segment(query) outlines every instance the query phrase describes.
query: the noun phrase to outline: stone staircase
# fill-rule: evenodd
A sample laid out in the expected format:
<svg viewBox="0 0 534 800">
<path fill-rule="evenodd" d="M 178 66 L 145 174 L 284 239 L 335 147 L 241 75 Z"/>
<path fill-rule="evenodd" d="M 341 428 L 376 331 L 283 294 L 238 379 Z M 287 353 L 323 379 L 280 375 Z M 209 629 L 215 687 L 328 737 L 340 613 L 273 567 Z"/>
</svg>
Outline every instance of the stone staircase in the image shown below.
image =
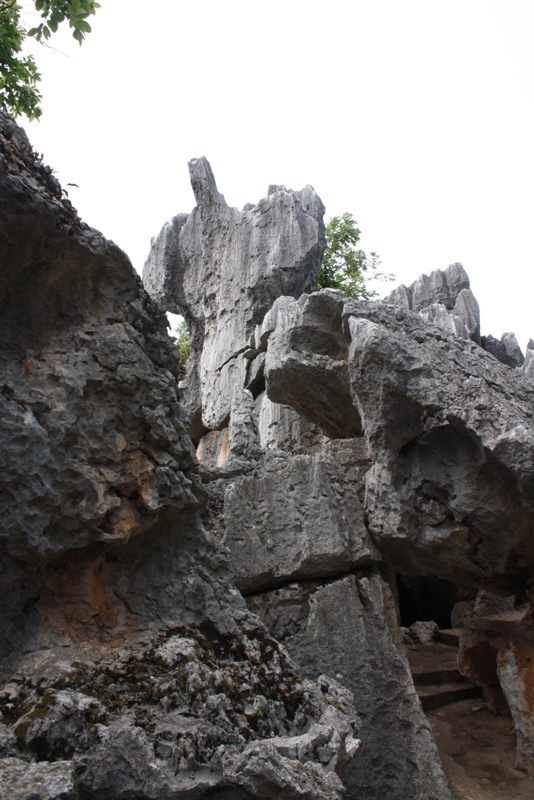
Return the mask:
<svg viewBox="0 0 534 800">
<path fill-rule="evenodd" d="M 437 708 L 452 703 L 481 695 L 481 689 L 463 678 L 457 666 L 458 644 L 458 636 L 453 630 L 447 631 L 438 631 L 438 641 L 427 644 L 415 644 L 407 646 L 407 654 L 416 690 L 425 711 Z"/>
</svg>

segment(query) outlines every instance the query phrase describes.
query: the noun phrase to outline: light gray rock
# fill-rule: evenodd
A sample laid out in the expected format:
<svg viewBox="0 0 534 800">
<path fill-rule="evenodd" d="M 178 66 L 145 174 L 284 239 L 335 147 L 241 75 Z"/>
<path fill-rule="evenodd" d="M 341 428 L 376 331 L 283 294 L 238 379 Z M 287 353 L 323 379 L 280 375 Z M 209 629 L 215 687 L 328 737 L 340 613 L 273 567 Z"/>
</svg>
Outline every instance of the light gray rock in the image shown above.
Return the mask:
<svg viewBox="0 0 534 800">
<path fill-rule="evenodd" d="M 78 800 L 74 769 L 71 762 L 64 761 L 33 763 L 28 763 L 16 758 L 1 758 L 0 763 L 0 800 Z"/>
<path fill-rule="evenodd" d="M 277 449 L 296 454 L 308 454 L 316 452 L 322 452 L 330 441 L 321 431 L 319 427 L 301 415 L 290 406 L 274 403 L 268 398 L 266 392 L 262 392 L 256 400 L 259 433 L 261 446 L 265 449 Z"/>
<path fill-rule="evenodd" d="M 438 630 L 438 625 L 433 621 L 416 621 L 409 627 L 409 634 L 412 641 L 421 644 L 430 644 L 431 642 L 436 640 L 436 634 Z"/>
<path fill-rule="evenodd" d="M 450 800 L 450 795 L 430 729 L 416 694 L 401 640 L 394 601 L 388 586 L 377 572 L 348 576 L 328 582 L 295 583 L 282 589 L 248 598 L 248 605 L 263 619 L 273 636 L 280 640 L 306 676 L 313 677 L 323 671 L 336 676 L 353 693 L 361 722 L 361 747 L 343 778 L 348 788 L 347 798 L 376 800 L 386 798 Z"/>
<path fill-rule="evenodd" d="M 229 548 L 237 586 L 245 593 L 262 590 L 296 578 L 328 577 L 380 561 L 380 555 L 368 536 L 359 499 L 332 457 L 326 454 L 292 455 L 278 451 L 267 451 L 261 470 L 232 483 L 226 490 L 224 505 L 225 531 L 222 543 Z"/>
<path fill-rule="evenodd" d="M 238 384 L 234 386 L 232 395 L 230 419 L 228 434 L 229 442 L 227 460 L 258 458 L 262 452 L 255 408 L 254 399 L 250 391 L 242 389 Z"/>
<path fill-rule="evenodd" d="M 217 189 L 211 168 L 205 158 L 191 160 L 189 167 L 197 205 L 185 223 L 182 216 L 166 226 L 154 242 L 144 272 L 148 292 L 163 302 L 168 309 L 183 314 L 191 325 L 192 356 L 188 392 L 198 391 L 198 397 L 188 397 L 189 408 L 201 407 L 203 423 L 206 429 L 219 429 L 227 423 L 234 386 L 244 387 L 248 360 L 243 356 L 256 346 L 256 329 L 260 325 L 279 296 L 297 296 L 315 286 L 325 244 L 322 203 L 312 188 L 308 186 L 298 192 L 274 186 L 268 197 L 242 211 L 229 207 Z"/>
<path fill-rule="evenodd" d="M 525 359 L 523 366 L 523 370 L 528 377 L 533 378 L 534 376 L 534 341 L 530 338 L 526 348 Z"/>
<path fill-rule="evenodd" d="M 352 402 L 347 361 L 349 334 L 342 326 L 342 316 L 345 297 L 341 292 L 325 290 L 312 295 L 304 295 L 296 302 L 279 310 L 277 326 L 269 339 L 265 369 L 268 397 L 274 402 L 290 405 L 300 413 L 319 425 L 325 434 L 331 438 L 352 438 L 362 434 L 360 417 Z"/>
<path fill-rule="evenodd" d="M 514 332 L 506 332 L 502 334 L 501 341 L 504 346 L 506 357 L 506 361 L 510 366 L 521 367 L 525 361 L 525 357 L 522 352 Z"/>
<path fill-rule="evenodd" d="M 280 310 L 276 329 L 269 338 L 266 365 L 267 394 L 272 400 L 290 404 L 324 427 L 325 405 L 332 420 L 332 407 L 344 409 L 343 419 L 354 419 L 353 428 L 363 428 L 373 465 L 366 475 L 366 509 L 373 538 L 394 570 L 408 574 L 437 575 L 450 580 L 495 587 L 515 585 L 514 573 L 526 563 L 534 565 L 532 538 L 534 495 L 534 454 L 533 403 L 529 385 L 520 371 L 506 373 L 496 361 L 475 344 L 444 333 L 418 315 L 383 305 L 352 301 L 323 290 Z M 313 319 L 316 335 L 310 333 Z M 349 387 L 352 403 L 346 398 Z M 326 385 L 331 399 L 328 406 Z"/>
<path fill-rule="evenodd" d="M 480 343 L 480 308 L 470 288 L 469 278 L 463 266 L 458 262 L 448 266 L 445 270 L 435 270 L 429 275 L 422 275 L 409 287 L 402 285 L 392 292 L 383 302 L 393 304 L 395 307 L 419 313 L 448 333 L 452 333 L 462 338 L 469 338 Z"/>
</svg>

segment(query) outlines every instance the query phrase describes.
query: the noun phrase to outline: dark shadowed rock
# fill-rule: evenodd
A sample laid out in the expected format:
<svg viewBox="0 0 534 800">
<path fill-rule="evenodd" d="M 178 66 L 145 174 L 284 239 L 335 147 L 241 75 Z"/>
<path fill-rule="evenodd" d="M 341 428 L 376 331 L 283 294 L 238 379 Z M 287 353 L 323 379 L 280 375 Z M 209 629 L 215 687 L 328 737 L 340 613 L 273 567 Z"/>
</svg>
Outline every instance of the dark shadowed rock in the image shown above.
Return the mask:
<svg viewBox="0 0 534 800">
<path fill-rule="evenodd" d="M 0 591 L 1 718 L 0 743 L 6 797 L 77 800 L 72 776 L 79 776 L 80 796 L 91 798 L 264 797 L 262 786 L 272 782 L 277 797 L 339 800 L 342 787 L 338 775 L 355 755 L 357 719 L 349 692 L 332 680 L 303 684 L 284 651 L 246 607 L 232 583 L 227 552 L 201 522 L 207 492 L 201 487 L 192 443 L 179 417 L 182 367 L 161 306 L 149 298 L 125 254 L 78 218 L 49 169 L 34 156 L 25 136 L 6 115 L 0 114 L 0 239 L 1 287 L 0 360 L 2 372 L 0 437 L 2 509 Z M 233 395 L 231 455 L 235 463 L 258 454 L 257 430 L 246 426 L 255 404 L 242 386 Z M 295 224 L 317 236 L 318 223 L 301 208 L 314 205 L 305 189 L 299 196 L 279 191 L 265 212 L 283 216 L 286 205 L 293 207 Z M 224 206 L 206 162 L 192 169 L 200 216 L 218 217 L 212 206 Z M 9 794 L 21 770 L 17 757 L 42 761 L 25 767 L 19 794 Z M 284 242 L 279 241 L 280 280 L 284 285 Z M 329 761 L 321 760 L 319 749 L 329 746 Z M 305 742 L 302 763 L 294 741 Z M 312 245 L 302 250 L 302 259 L 311 258 Z"/>
</svg>

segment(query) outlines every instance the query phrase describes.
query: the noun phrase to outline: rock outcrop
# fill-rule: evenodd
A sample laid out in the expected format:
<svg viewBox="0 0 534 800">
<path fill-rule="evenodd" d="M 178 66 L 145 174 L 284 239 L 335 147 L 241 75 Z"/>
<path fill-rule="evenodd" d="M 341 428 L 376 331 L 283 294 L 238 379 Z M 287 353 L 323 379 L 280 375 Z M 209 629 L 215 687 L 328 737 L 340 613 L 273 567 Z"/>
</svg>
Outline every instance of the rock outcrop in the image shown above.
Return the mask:
<svg viewBox="0 0 534 800">
<path fill-rule="evenodd" d="M 422 275 L 409 287 L 402 285 L 396 288 L 383 302 L 394 304 L 396 307 L 416 312 L 448 333 L 452 333 L 462 338 L 469 338 L 480 344 L 480 311 L 478 303 L 471 290 L 469 278 L 461 263 L 453 263 L 445 270 L 435 270 L 429 275 Z"/>
<path fill-rule="evenodd" d="M 0 694 L 0 794 L 5 797 L 80 798 L 237 798 L 268 797 L 331 799 L 342 797 L 341 774 L 358 750 L 358 721 L 350 693 L 330 676 L 303 682 L 285 651 L 248 609 L 232 582 L 227 552 L 201 521 L 207 495 L 200 482 L 193 445 L 180 418 L 178 379 L 183 371 L 162 308 L 148 297 L 125 254 L 80 220 L 47 167 L 35 156 L 23 132 L 5 115 L 0 115 L 1 388 L 2 564 L 0 579 L 0 644 L 2 687 Z M 236 439 L 247 436 L 235 414 Z"/>
<path fill-rule="evenodd" d="M 334 675 L 354 694 L 356 709 L 360 709 L 362 746 L 344 776 L 349 798 L 432 798 L 443 800 L 450 797 L 430 730 L 420 706 L 400 640 L 399 623 L 383 577 L 376 566 L 384 559 L 370 536 L 363 505 L 365 474 L 371 465 L 360 414 L 353 404 L 347 358 L 347 335 L 339 326 L 342 297 L 339 293 L 303 294 L 313 288 L 319 265 L 323 208 L 317 198 L 310 207 L 319 211 L 313 246 L 314 260 L 303 270 L 302 249 L 286 249 L 285 271 L 293 283 L 272 284 L 269 311 L 256 300 L 244 316 L 232 315 L 235 341 L 248 344 L 237 356 L 242 364 L 217 385 L 225 413 L 211 419 L 205 412 L 208 394 L 202 400 L 204 433 L 199 439 L 197 452 L 210 498 L 208 522 L 228 548 L 237 586 L 247 597 L 248 606 L 259 614 L 272 634 L 283 641 L 302 673 L 314 681 L 323 673 Z M 169 310 L 180 310 L 189 322 L 194 343 L 198 308 L 206 308 L 211 298 L 198 274 L 202 259 L 177 257 L 188 238 L 187 225 L 169 245 L 167 225 L 155 241 L 145 269 L 145 283 L 155 297 L 163 297 L 163 287 L 189 287 L 186 303 L 180 288 L 166 301 Z M 272 270 L 272 254 L 287 225 L 294 229 L 294 199 L 282 219 L 263 220 L 264 257 L 260 279 L 254 269 L 257 265 L 239 240 L 227 233 L 215 262 L 221 277 L 240 263 L 245 285 L 259 279 L 259 288 L 250 290 L 250 297 L 264 297 L 261 288 Z M 183 392 L 193 398 L 197 365 L 211 365 L 225 350 L 226 331 L 206 313 L 201 352 L 194 347 Z M 285 382 L 282 371 L 277 391 L 272 363 L 283 364 L 275 342 L 288 334 L 295 352 Z M 191 230 L 212 214 L 215 181 L 210 178 L 211 192 L 198 195 Z M 220 283 L 218 291 L 226 293 L 222 306 L 242 307 L 242 288 L 230 281 Z M 301 193 L 276 192 L 253 208 L 262 209 L 268 201 L 316 195 L 309 186 Z M 291 322 L 306 302 L 309 313 L 305 325 L 292 335 Z M 287 631 L 281 631 L 280 623 L 288 592 L 293 604 Z M 198 170 L 211 175 L 204 160 L 190 162 L 194 187 Z M 375 663 L 391 663 L 391 676 L 377 675 Z M 224 213 L 238 220 L 251 213 L 248 207 L 240 214 L 223 206 Z M 389 684 L 388 699 L 380 699 L 385 679 Z M 219 376 L 199 380 L 213 386 Z M 305 359 L 309 348 L 313 349 L 313 364 Z M 268 369 L 268 388 L 265 394 L 263 374 Z M 360 651 L 362 636 L 371 644 Z M 342 651 L 330 645 L 344 642 Z M 314 383 L 307 398 L 307 381 Z"/>
<path fill-rule="evenodd" d="M 533 647 L 534 505 L 533 342 L 523 359 L 512 334 L 481 338 L 479 308 L 460 263 L 420 278 L 379 303 L 353 300 L 334 290 L 314 291 L 325 244 L 322 203 L 311 186 L 297 192 L 273 185 L 265 199 L 240 211 L 228 207 L 204 158 L 189 163 L 197 207 L 169 222 L 153 242 L 142 285 L 123 252 L 80 220 L 50 171 L 35 156 L 22 130 L 0 114 L 1 387 L 2 559 L 0 570 L 0 796 L 76 800 L 301 798 L 305 800 L 452 800 L 434 740 L 415 689 L 401 633 L 402 591 L 429 583 L 440 596 L 460 640 L 459 669 L 482 687 L 489 708 L 512 716 L 517 734 L 517 767 L 534 772 Z M 165 309 L 185 316 L 191 331 L 192 354 L 185 368 L 166 330 Z"/>
<path fill-rule="evenodd" d="M 154 242 L 144 273 L 145 284 L 151 295 L 164 303 L 167 310 L 183 315 L 189 323 L 194 357 L 191 361 L 187 399 L 195 436 L 203 425 L 205 431 L 223 428 L 228 422 L 234 386 L 251 385 L 261 371 L 261 360 L 257 361 L 256 330 L 279 295 L 298 297 L 302 291 L 315 288 L 323 252 L 326 244 L 323 221 L 324 207 L 312 187 L 308 186 L 299 192 L 289 191 L 283 186 L 269 186 L 269 195 L 254 206 L 249 204 L 241 212 L 228 206 L 217 188 L 210 165 L 204 157 L 189 162 L 192 185 L 197 205 L 189 216 L 180 214 L 164 227 Z"/>
<path fill-rule="evenodd" d="M 354 426 L 362 426 L 373 465 L 366 475 L 365 508 L 373 538 L 390 566 L 399 572 L 429 574 L 491 589 L 514 588 L 524 580 L 524 570 L 533 567 L 532 526 L 534 475 L 531 385 L 520 370 L 505 373 L 498 362 L 477 345 L 448 334 L 411 312 L 375 303 L 353 301 L 336 292 L 326 291 L 302 298 L 280 312 L 279 324 L 270 338 L 265 369 L 268 394 L 273 401 L 288 403 L 299 409 L 305 402 L 308 415 L 322 425 L 324 417 L 321 381 L 335 317 L 336 343 L 332 356 L 336 371 L 330 370 L 332 397 L 352 395 Z M 306 350 L 300 344 L 313 325 L 316 338 Z"/>
</svg>

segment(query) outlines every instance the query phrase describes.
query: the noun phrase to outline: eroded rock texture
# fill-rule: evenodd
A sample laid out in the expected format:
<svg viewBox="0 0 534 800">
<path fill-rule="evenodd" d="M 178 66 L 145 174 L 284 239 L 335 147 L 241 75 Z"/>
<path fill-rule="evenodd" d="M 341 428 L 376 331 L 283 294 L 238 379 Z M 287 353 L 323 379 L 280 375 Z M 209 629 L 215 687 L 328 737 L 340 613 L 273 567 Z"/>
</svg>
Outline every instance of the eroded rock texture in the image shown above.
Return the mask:
<svg viewBox="0 0 534 800">
<path fill-rule="evenodd" d="M 0 113 L 1 414 L 0 429 L 2 509 L 0 595 L 0 644 L 2 687 L 0 694 L 0 794 L 4 797 L 67 799 L 170 798 L 341 798 L 340 776 L 358 751 L 358 721 L 349 691 L 329 676 L 303 682 L 287 655 L 248 608 L 232 583 L 227 553 L 200 518 L 207 496 L 198 477 L 194 449 L 181 419 L 177 380 L 183 372 L 161 306 L 150 299 L 124 253 L 80 220 L 51 173 L 35 156 L 22 130 Z M 234 424 L 236 442 L 252 438 L 244 424 L 248 407 L 236 395 Z M 209 194 L 211 183 L 200 176 L 197 191 Z M 298 202 L 282 192 L 280 202 Z"/>
<path fill-rule="evenodd" d="M 306 296 L 280 312 L 280 322 L 270 338 L 266 364 L 267 394 L 274 400 L 300 407 L 305 403 L 307 414 L 324 426 L 322 375 L 335 312 L 337 323 L 331 373 L 331 391 L 334 398 L 352 397 L 353 424 L 363 428 L 373 464 L 366 476 L 365 506 L 373 539 L 396 571 L 429 574 L 492 588 L 521 586 L 533 563 L 532 512 L 534 467 L 531 387 L 521 371 L 506 370 L 478 345 L 445 333 L 416 314 L 379 304 L 348 300 L 341 293 L 327 292 Z M 315 339 L 305 351 L 300 345 L 311 327 L 315 329 Z"/>
<path fill-rule="evenodd" d="M 315 286 L 325 245 L 322 203 L 310 185 L 299 192 L 287 191 L 284 186 L 270 186 L 268 196 L 255 205 L 247 205 L 241 212 L 228 206 L 217 188 L 210 165 L 204 157 L 188 162 L 197 205 L 190 216 L 180 214 L 166 225 L 154 242 L 144 273 L 145 285 L 151 294 L 165 303 L 167 310 L 184 315 L 190 325 L 193 353 L 187 398 L 193 422 L 201 418 L 206 429 L 218 429 L 227 424 L 234 385 L 243 385 L 254 378 L 255 332 L 279 295 L 298 296 L 305 289 L 312 290 Z"/>
<path fill-rule="evenodd" d="M 337 676 L 354 693 L 361 722 L 362 749 L 344 777 L 353 797 L 402 797 L 435 798 L 448 796 L 448 788 L 440 766 L 429 724 L 423 717 L 400 639 L 395 604 L 388 584 L 378 571 L 368 571 L 326 582 L 293 584 L 276 591 L 249 598 L 249 607 L 258 613 L 274 636 L 283 643 L 307 676 L 312 677 L 324 671 Z M 384 753 L 384 736 L 390 748 L 389 754 Z M 402 741 L 403 747 L 393 745 Z"/>
<path fill-rule="evenodd" d="M 197 316 L 191 309 L 209 309 L 216 301 L 198 278 L 202 258 L 181 256 L 189 236 L 199 237 L 199 220 L 225 215 L 246 222 L 273 203 L 286 203 L 284 216 L 261 216 L 264 255 L 259 263 L 229 228 L 213 261 L 228 279 L 217 285 L 223 308 L 247 308 L 247 315 L 232 312 L 235 357 L 231 371 L 208 376 L 227 356 L 228 333 L 211 311 L 202 311 L 205 325 L 202 342 L 194 349 L 184 390 L 192 397 L 192 377 L 200 369 L 200 386 L 218 386 L 221 412 L 216 419 L 205 412 L 212 407 L 208 392 L 202 395 L 203 426 L 212 429 L 200 437 L 197 451 L 208 496 L 208 522 L 228 549 L 237 586 L 247 597 L 248 606 L 261 616 L 273 636 L 282 640 L 303 674 L 316 681 L 322 673 L 333 675 L 354 694 L 356 708 L 361 710 L 361 747 L 344 777 L 348 798 L 449 798 L 449 791 L 440 766 L 436 748 L 413 686 L 391 597 L 385 602 L 386 583 L 375 568 L 384 558 L 371 537 L 364 510 L 365 476 L 372 464 L 364 438 L 361 415 L 353 403 L 347 359 L 348 336 L 339 326 L 342 294 L 302 295 L 314 285 L 320 256 L 323 208 L 317 198 L 310 206 L 321 215 L 307 226 L 313 234 L 313 260 L 303 260 L 301 233 L 284 252 L 285 282 L 269 282 L 271 307 L 263 306 L 264 286 L 272 274 L 273 254 L 289 225 L 294 234 L 302 212 L 296 198 L 317 197 L 309 187 L 301 193 L 276 191 L 251 210 L 228 211 L 209 178 L 210 192 L 197 195 L 198 207 L 170 245 L 168 225 L 154 242 L 144 281 L 156 298 L 170 292 L 167 308 L 184 312 L 195 340 Z M 287 336 L 295 353 L 288 363 L 279 358 L 276 342 Z M 309 313 L 305 326 L 295 330 L 290 326 L 305 302 Z M 258 282 L 247 295 L 232 280 L 238 263 L 244 286 Z M 193 187 L 199 171 L 211 175 L 204 161 L 191 163 Z M 276 390 L 272 363 L 286 368 Z M 284 629 L 286 595 L 291 598 L 290 619 Z M 267 367 L 269 386 L 265 394 L 263 374 Z M 384 670 L 377 672 L 376 664 L 389 664 Z M 314 383 L 308 397 L 307 381 Z M 186 304 L 182 287 L 188 287 Z"/>
<path fill-rule="evenodd" d="M 534 484 L 532 344 L 522 361 L 511 333 L 498 340 L 480 337 L 479 310 L 460 263 L 399 288 L 383 303 L 357 302 L 335 291 L 314 292 L 324 245 L 323 205 L 311 186 L 299 191 L 270 186 L 268 197 L 239 211 L 228 207 L 204 158 L 189 163 L 197 207 L 172 219 L 154 241 L 145 269 L 146 293 L 123 252 L 80 221 L 48 169 L 36 159 L 23 133 L 6 116 L 0 116 L 1 349 L 2 541 L 1 592 L 0 792 L 9 792 L 23 765 L 32 763 L 20 791 L 92 800 L 301 798 L 305 800 L 452 800 L 432 735 L 416 694 L 400 632 L 397 581 L 421 580 L 459 600 L 451 616 L 460 638 L 460 669 L 483 687 L 487 703 L 496 713 L 511 713 L 517 730 L 519 768 L 534 770 L 532 591 Z M 191 329 L 192 353 L 186 373 L 166 332 L 164 309 L 184 314 Z"/>
</svg>

